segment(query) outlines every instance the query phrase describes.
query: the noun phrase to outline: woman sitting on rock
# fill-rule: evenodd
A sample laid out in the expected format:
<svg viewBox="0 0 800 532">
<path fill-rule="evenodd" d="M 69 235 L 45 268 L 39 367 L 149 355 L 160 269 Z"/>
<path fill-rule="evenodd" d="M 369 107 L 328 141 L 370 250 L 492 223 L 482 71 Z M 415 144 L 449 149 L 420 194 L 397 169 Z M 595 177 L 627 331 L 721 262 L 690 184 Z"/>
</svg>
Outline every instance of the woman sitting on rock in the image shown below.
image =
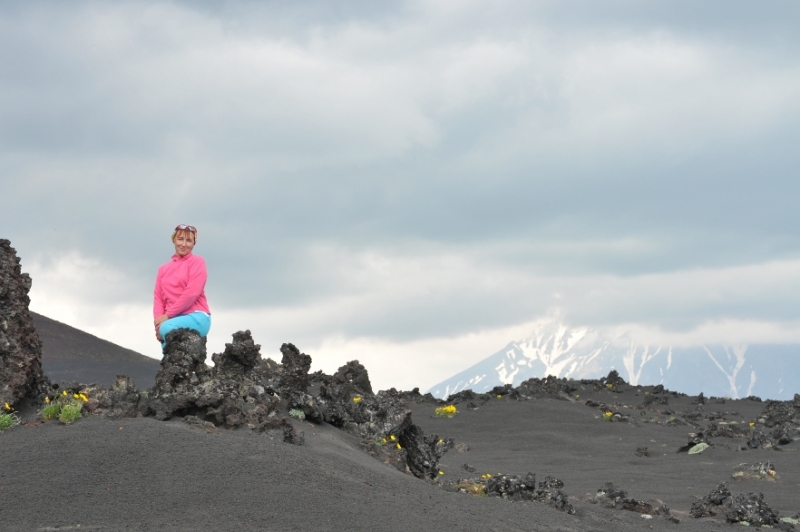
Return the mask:
<svg viewBox="0 0 800 532">
<path fill-rule="evenodd" d="M 192 250 L 196 243 L 197 230 L 194 226 L 181 224 L 176 227 L 172 236 L 175 252 L 170 261 L 159 268 L 154 291 L 154 323 L 156 331 L 156 338 L 162 343 L 162 347 L 166 346 L 166 335 L 171 331 L 181 328 L 193 329 L 203 336 L 208 334 L 211 322 L 210 313 L 204 291 L 207 275 L 204 258 L 192 254 Z"/>
</svg>

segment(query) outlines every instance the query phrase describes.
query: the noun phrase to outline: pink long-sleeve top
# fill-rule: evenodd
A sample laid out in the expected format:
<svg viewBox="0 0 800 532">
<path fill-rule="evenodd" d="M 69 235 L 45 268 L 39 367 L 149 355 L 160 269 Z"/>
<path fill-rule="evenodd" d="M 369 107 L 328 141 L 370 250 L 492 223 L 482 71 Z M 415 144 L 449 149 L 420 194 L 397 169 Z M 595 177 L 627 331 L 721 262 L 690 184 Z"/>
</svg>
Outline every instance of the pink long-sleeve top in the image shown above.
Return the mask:
<svg viewBox="0 0 800 532">
<path fill-rule="evenodd" d="M 207 277 L 205 262 L 202 257 L 190 253 L 182 257 L 173 254 L 171 261 L 161 266 L 158 271 L 154 292 L 154 304 L 153 309 L 154 319 L 166 314 L 171 318 L 199 311 L 210 313 L 204 290 Z"/>
</svg>

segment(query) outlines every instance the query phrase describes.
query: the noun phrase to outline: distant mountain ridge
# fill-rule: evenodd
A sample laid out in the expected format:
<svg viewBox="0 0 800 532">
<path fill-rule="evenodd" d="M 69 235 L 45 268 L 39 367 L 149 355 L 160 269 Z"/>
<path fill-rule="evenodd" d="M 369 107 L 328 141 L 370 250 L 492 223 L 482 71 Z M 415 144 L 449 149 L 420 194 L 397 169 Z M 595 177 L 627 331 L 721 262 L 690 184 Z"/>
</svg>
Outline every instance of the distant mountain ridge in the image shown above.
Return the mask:
<svg viewBox="0 0 800 532">
<path fill-rule="evenodd" d="M 467 369 L 434 386 L 429 390 L 434 396 L 444 398 L 463 389 L 471 389 L 476 392 L 486 392 L 497 386 L 509 383 L 515 386 L 530 378 L 541 378 L 551 375 L 575 379 L 598 378 L 615 369 L 631 384 L 662 384 L 669 389 L 695 395 L 701 392 L 708 396 L 739 398 L 753 395 L 771 399 L 790 399 L 800 391 L 800 344 L 702 345 L 683 347 L 638 344 L 627 334 L 612 336 L 597 330 L 586 328 L 571 328 L 556 322 L 539 324 L 531 336 L 521 341 L 509 343 L 505 348 Z"/>
<path fill-rule="evenodd" d="M 42 342 L 42 367 L 44 372 L 53 382 L 72 381 L 101 384 L 109 386 L 114 383 L 117 374 L 125 374 L 132 378 L 141 390 L 153 386 L 156 374 L 160 368 L 160 361 L 143 355 L 65 324 L 36 313 L 30 312 L 37 334 Z"/>
</svg>

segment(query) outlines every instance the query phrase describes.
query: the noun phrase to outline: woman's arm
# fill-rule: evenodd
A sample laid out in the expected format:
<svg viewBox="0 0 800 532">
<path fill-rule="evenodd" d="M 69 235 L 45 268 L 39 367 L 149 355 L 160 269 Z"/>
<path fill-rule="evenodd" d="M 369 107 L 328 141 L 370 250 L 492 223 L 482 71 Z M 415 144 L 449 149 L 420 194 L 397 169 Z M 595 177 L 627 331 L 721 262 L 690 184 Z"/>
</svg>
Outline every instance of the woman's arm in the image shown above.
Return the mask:
<svg viewBox="0 0 800 532">
<path fill-rule="evenodd" d="M 153 311 L 154 319 L 158 318 L 166 313 L 166 304 L 163 295 L 161 284 L 163 274 L 163 270 L 160 268 L 158 272 L 155 284 L 153 298 Z"/>
<path fill-rule="evenodd" d="M 162 341 L 161 335 L 159 333 L 159 326 L 169 318 L 166 313 L 166 307 L 161 287 L 162 269 L 160 268 L 158 272 L 154 289 L 153 304 L 153 309 L 155 334 L 158 341 Z"/>
</svg>

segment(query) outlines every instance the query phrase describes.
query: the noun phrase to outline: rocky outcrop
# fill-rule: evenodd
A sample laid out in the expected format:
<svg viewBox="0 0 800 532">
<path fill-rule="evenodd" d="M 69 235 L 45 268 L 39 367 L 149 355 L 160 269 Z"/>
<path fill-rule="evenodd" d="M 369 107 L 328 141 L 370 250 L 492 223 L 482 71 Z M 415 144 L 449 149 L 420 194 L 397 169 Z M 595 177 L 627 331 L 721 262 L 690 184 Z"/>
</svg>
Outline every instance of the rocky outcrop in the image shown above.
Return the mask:
<svg viewBox="0 0 800 532">
<path fill-rule="evenodd" d="M 108 391 L 102 390 L 101 393 L 88 393 L 89 399 L 87 406 L 90 411 L 96 402 L 98 408 L 109 417 L 114 418 L 135 417 L 144 413 L 145 405 L 144 394 L 137 389 L 133 380 L 125 375 L 118 375 L 114 384 Z"/>
<path fill-rule="evenodd" d="M 259 424 L 257 428 L 258 432 L 265 433 L 272 438 L 278 436 L 284 443 L 288 443 L 296 445 L 304 445 L 304 433 L 296 429 L 289 419 L 285 418 L 271 418 Z"/>
<path fill-rule="evenodd" d="M 288 342 L 281 346 L 282 359 L 279 365 L 261 358 L 259 345 L 254 343 L 249 331 L 237 332 L 223 353 L 211 355 L 215 365 L 209 369 L 205 364 L 205 339 L 189 329 L 179 329 L 168 334 L 161 370 L 156 377 L 156 384 L 147 397 L 140 395 L 138 406 L 132 406 L 134 396 L 123 380 L 117 382 L 117 392 L 101 395 L 101 406 L 107 413 L 138 412 L 164 420 L 173 417 L 191 418 L 195 424 L 209 423 L 230 428 L 246 426 L 288 443 L 303 444 L 304 437 L 287 415 L 317 423 L 327 422 L 360 438 L 364 449 L 394 466 L 429 481 L 438 480 L 438 464 L 444 452 L 453 446 L 452 440 L 426 436 L 420 427 L 413 423 L 402 393 L 392 390 L 373 394 L 367 370 L 357 361 L 348 362 L 333 375 L 315 374 L 313 380 L 320 383 L 315 394 L 310 388 L 311 357 Z M 125 407 L 119 407 L 113 398 L 125 398 Z"/>
<path fill-rule="evenodd" d="M 170 334 L 163 352 L 163 357 L 161 363 L 162 369 L 157 373 L 152 391 L 153 396 L 161 396 L 176 395 L 185 385 L 198 383 L 208 372 L 208 368 L 205 364 L 206 354 L 206 338 L 201 336 L 197 333 L 188 329 L 184 329 Z"/>
<path fill-rule="evenodd" d="M 324 414 L 325 421 L 363 439 L 377 439 L 387 435 L 402 423 L 408 411 L 404 400 L 397 395 L 389 392 L 379 392 L 375 396 L 346 378 L 324 377 L 326 384 L 320 385 L 319 398 Z M 344 375 L 347 371 L 347 364 L 337 370 L 337 375 Z M 349 363 L 352 368 L 353 362 Z"/>
<path fill-rule="evenodd" d="M 748 438 L 747 447 L 752 449 L 763 448 L 772 448 L 790 444 L 795 438 L 800 430 L 800 409 L 796 407 L 797 395 L 794 402 L 785 401 L 767 401 L 766 405 L 756 421 L 755 426 Z"/>
<path fill-rule="evenodd" d="M 564 483 L 557 478 L 549 476 L 537 484 L 535 473 L 528 472 L 525 476 L 512 474 L 498 475 L 485 474 L 478 477 L 463 478 L 445 487 L 460 492 L 501 498 L 514 501 L 535 501 L 544 503 L 568 514 L 575 514 L 575 509 L 569 501 L 568 495 L 562 490 Z M 464 468 L 472 473 L 474 469 L 465 464 Z"/>
<path fill-rule="evenodd" d="M 167 334 L 162 367 L 156 377 L 156 383 L 149 395 L 144 413 L 162 421 L 175 416 L 195 416 L 202 420 L 232 428 L 242 426 L 256 427 L 275 414 L 279 407 L 280 400 L 275 394 L 270 376 L 260 371 L 260 346 L 253 342 L 250 331 L 239 332 L 233 335 L 233 342 L 226 345 L 225 352 L 211 356 L 216 365 L 210 369 L 206 366 L 206 339 L 191 329 L 178 329 Z"/>
<path fill-rule="evenodd" d="M 290 343 L 283 343 L 280 349 L 282 356 L 281 364 L 275 372 L 281 397 L 286 403 L 290 410 L 302 412 L 303 418 L 316 423 L 325 421 L 327 410 L 326 404 L 317 397 L 308 393 L 308 389 L 310 381 L 309 371 L 311 366 L 311 356 L 300 352 L 297 347 Z M 320 373 L 316 377 L 323 379 L 328 378 Z"/>
<path fill-rule="evenodd" d="M 332 376 L 331 383 L 332 386 L 337 386 L 345 391 L 345 393 L 350 392 L 358 394 L 372 395 L 373 393 L 368 373 L 365 367 L 356 360 L 349 362 L 338 369 L 336 373 Z"/>
<path fill-rule="evenodd" d="M 780 527 L 781 523 L 778 512 L 773 511 L 763 499 L 763 493 L 749 493 L 734 496 L 723 482 L 715 488 L 700 500 L 693 503 L 690 512 L 690 517 L 699 518 L 723 514 L 729 523 L 742 523 L 748 526 L 765 527 Z"/>
<path fill-rule="evenodd" d="M 32 284 L 30 276 L 21 272 L 20 261 L 8 240 L 0 239 L 0 405 L 7 403 L 13 406 L 25 398 L 42 399 L 49 389 L 49 380 L 43 375 L 41 365 L 41 345 L 33 324 L 29 311 L 30 300 L 28 294 Z"/>
<path fill-rule="evenodd" d="M 646 502 L 629 497 L 625 491 L 614 486 L 614 484 L 609 482 L 604 487 L 599 489 L 596 494 L 593 502 L 600 504 L 608 508 L 631 511 L 642 514 L 653 515 L 658 515 L 659 511 Z"/>
<path fill-rule="evenodd" d="M 301 352 L 297 347 L 290 343 L 283 343 L 280 349 L 282 356 L 281 364 L 282 368 L 279 379 L 281 393 L 287 396 L 293 392 L 299 392 L 303 393 L 307 392 L 309 381 L 308 373 L 310 369 L 312 360 L 310 356 Z"/>
<path fill-rule="evenodd" d="M 420 478 L 431 480 L 438 479 L 439 472 L 438 463 L 446 451 L 453 447 L 454 443 L 452 439 L 442 439 L 435 435 L 431 437 L 426 437 L 422 429 L 412 422 L 410 413 L 406 413 L 401 423 L 391 431 L 390 438 L 394 437 L 398 440 L 400 448 L 405 449 L 408 467 L 411 473 Z"/>
<path fill-rule="evenodd" d="M 660 516 L 666 520 L 676 524 L 680 522 L 679 519 L 673 516 L 669 508 L 663 504 L 657 508 L 647 502 L 631 497 L 623 490 L 617 487 L 613 483 L 609 482 L 599 489 L 594 497 L 589 496 L 587 502 L 598 504 L 610 509 L 623 510 L 640 514 L 650 519 L 654 516 Z"/>
</svg>

